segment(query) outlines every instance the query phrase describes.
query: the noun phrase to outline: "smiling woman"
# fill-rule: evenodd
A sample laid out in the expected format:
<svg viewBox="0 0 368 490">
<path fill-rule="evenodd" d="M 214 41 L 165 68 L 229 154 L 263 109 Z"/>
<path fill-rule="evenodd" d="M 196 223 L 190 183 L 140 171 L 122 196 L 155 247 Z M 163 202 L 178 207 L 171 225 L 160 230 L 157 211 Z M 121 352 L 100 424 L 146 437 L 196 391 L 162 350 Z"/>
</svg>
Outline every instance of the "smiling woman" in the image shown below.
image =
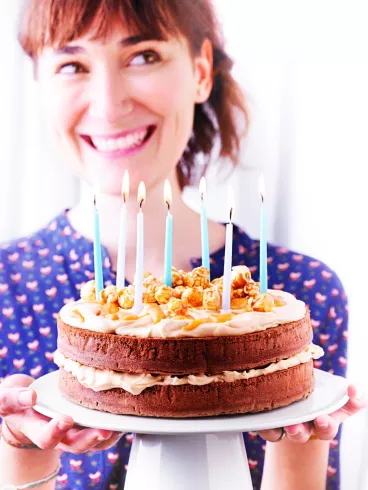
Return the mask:
<svg viewBox="0 0 368 490">
<path fill-rule="evenodd" d="M 73 420 L 65 414 L 53 420 L 42 416 L 32 409 L 37 397 L 29 387 L 32 379 L 55 369 L 53 358 L 57 343 L 55 318 L 65 304 L 75 301 L 85 283 L 94 278 L 93 253 L 92 185 L 96 183 L 101 190 L 98 201 L 101 226 L 103 277 L 105 285 L 115 283 L 121 206 L 121 185 L 124 172 L 129 169 L 132 190 L 126 201 L 126 282 L 134 283 L 136 247 L 137 186 L 142 179 L 146 183 L 144 268 L 157 278 L 162 275 L 165 244 L 165 230 L 163 189 L 165 180 L 169 178 L 172 190 L 173 241 L 172 262 L 178 270 L 189 271 L 200 266 L 201 247 L 200 218 L 182 199 L 182 186 L 203 174 L 212 154 L 226 156 L 236 163 L 241 136 L 248 125 L 247 109 L 240 89 L 231 74 L 232 63 L 225 49 L 211 0 L 28 0 L 23 11 L 19 39 L 34 66 L 35 80 L 48 127 L 53 131 L 60 154 L 80 179 L 82 188 L 77 204 L 61 213 L 39 231 L 0 247 L 0 299 L 1 325 L 0 348 L 0 377 L 5 378 L 0 387 L 0 415 L 3 419 L 3 438 L 0 444 L 0 483 L 19 485 L 55 474 L 61 449 L 60 483 L 74 489 L 85 489 L 93 482 L 104 488 L 123 486 L 131 439 L 109 431 L 73 427 Z M 274 490 L 276 480 L 284 490 L 324 490 L 327 477 L 329 489 L 339 489 L 339 423 L 363 407 L 353 386 L 349 390 L 350 401 L 341 410 L 304 424 L 244 436 L 251 462 L 254 489 Z M 269 244 L 269 288 L 287 290 L 309 306 L 316 343 L 322 343 L 326 354 L 317 362 L 320 369 L 344 375 L 346 366 L 347 312 L 346 295 L 337 275 L 318 260 Z M 234 224 L 233 231 L 233 264 L 248 266 L 255 281 L 259 279 L 259 243 Z M 211 280 L 223 274 L 225 231 L 223 224 L 208 220 Z M 175 313 L 185 311 L 184 299 L 174 298 Z M 220 308 L 221 292 L 216 291 L 213 305 Z M 135 289 L 133 284 L 118 293 L 127 294 Z M 264 447 L 264 439 L 281 443 Z M 172 275 L 181 278 L 182 271 Z"/>
<path fill-rule="evenodd" d="M 138 185 L 141 174 L 136 167 L 144 165 L 148 168 L 160 155 L 156 151 L 164 145 L 166 162 L 172 166 L 179 162 L 177 172 L 181 189 L 196 176 L 194 161 L 197 153 L 210 157 L 216 138 L 220 139 L 220 154 L 237 162 L 240 138 L 249 123 L 242 93 L 230 74 L 232 62 L 224 50 L 220 30 L 210 2 L 186 0 L 172 2 L 169 6 L 166 0 L 148 0 L 137 5 L 134 1 L 87 2 L 79 0 L 69 4 L 55 0 L 45 0 L 44 2 L 30 1 L 23 17 L 19 37 L 23 49 L 33 59 L 40 82 L 47 91 L 43 100 L 47 107 L 54 107 L 50 115 L 63 120 L 64 128 L 56 127 L 60 137 L 68 135 L 72 158 L 89 151 L 93 160 L 92 168 L 88 168 L 90 181 L 96 174 L 100 179 L 108 161 L 109 179 L 107 186 L 114 186 L 114 193 L 120 192 L 117 182 L 121 181 L 122 171 L 116 164 L 116 158 L 135 155 L 130 168 L 133 187 Z M 75 107 L 73 114 L 59 118 L 71 104 Z M 243 115 L 243 124 L 235 120 L 239 113 Z M 120 118 L 126 115 L 123 127 Z M 204 173 L 206 166 L 201 166 L 200 172 Z M 138 151 L 148 146 L 145 153 Z M 153 144 L 145 145 L 151 139 Z"/>
</svg>

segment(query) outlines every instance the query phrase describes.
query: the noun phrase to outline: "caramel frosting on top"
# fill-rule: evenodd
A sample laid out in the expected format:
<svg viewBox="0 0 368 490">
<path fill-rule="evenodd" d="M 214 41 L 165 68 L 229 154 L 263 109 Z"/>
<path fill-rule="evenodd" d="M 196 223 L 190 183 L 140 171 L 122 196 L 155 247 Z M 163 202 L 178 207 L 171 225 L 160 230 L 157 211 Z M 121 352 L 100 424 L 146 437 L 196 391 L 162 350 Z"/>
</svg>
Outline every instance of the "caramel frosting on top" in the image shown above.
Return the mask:
<svg viewBox="0 0 368 490">
<path fill-rule="evenodd" d="M 90 281 L 81 289 L 81 300 L 66 304 L 60 311 L 61 321 L 74 327 L 105 333 L 110 333 L 124 336 L 165 338 L 221 336 L 238 335 L 264 330 L 286 323 L 302 319 L 307 313 L 305 304 L 287 292 L 270 290 L 265 295 L 259 292 L 259 283 L 252 281 L 249 269 L 245 266 L 235 266 L 232 271 L 231 294 L 231 311 L 221 312 L 222 292 L 222 278 L 209 281 L 207 268 L 200 267 L 187 274 L 173 268 L 173 279 L 172 288 L 163 284 L 161 280 L 147 273 L 144 281 L 143 308 L 139 314 L 133 314 L 134 298 L 134 285 L 119 289 L 114 286 L 107 286 L 102 292 L 100 301 L 95 300 L 95 281 Z"/>
</svg>

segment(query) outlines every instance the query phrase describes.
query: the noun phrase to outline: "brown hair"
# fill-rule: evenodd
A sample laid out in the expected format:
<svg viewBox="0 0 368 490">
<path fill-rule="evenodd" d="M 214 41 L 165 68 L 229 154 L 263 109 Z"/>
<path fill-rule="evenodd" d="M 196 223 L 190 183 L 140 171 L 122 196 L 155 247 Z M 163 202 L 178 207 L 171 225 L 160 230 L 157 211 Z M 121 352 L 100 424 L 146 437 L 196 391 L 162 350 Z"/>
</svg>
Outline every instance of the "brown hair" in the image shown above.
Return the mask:
<svg viewBox="0 0 368 490">
<path fill-rule="evenodd" d="M 233 63 L 225 51 L 220 27 L 217 20 L 211 0 L 27 0 L 21 16 L 19 35 L 19 41 L 26 54 L 35 60 L 45 46 L 60 47 L 85 34 L 89 29 L 93 29 L 95 38 L 102 38 L 108 34 L 112 21 L 120 18 L 133 32 L 137 32 L 144 37 L 164 40 L 171 36 L 175 37 L 184 36 L 187 40 L 193 57 L 199 52 L 203 42 L 206 38 L 211 41 L 213 48 L 213 88 L 209 98 L 204 104 L 196 104 L 193 127 L 193 132 L 177 168 L 180 186 L 184 186 L 205 173 L 217 138 L 219 142 L 219 156 L 228 157 L 236 164 L 241 139 L 248 126 L 249 118 L 242 91 L 230 73 Z M 196 158 L 199 154 L 204 156 L 204 165 L 197 169 Z"/>
</svg>

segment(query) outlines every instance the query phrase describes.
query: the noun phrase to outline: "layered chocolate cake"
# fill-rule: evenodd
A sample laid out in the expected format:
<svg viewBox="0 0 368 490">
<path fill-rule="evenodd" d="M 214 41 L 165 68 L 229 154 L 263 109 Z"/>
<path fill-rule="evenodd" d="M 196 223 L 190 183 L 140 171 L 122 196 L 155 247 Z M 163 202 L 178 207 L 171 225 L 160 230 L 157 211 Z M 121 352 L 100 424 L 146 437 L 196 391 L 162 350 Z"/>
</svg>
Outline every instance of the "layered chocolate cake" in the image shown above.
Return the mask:
<svg viewBox="0 0 368 490">
<path fill-rule="evenodd" d="M 167 417 L 197 417 L 262 411 L 284 406 L 308 396 L 314 388 L 313 360 L 323 356 L 323 350 L 312 343 L 312 331 L 309 314 L 305 304 L 286 292 L 269 290 L 267 294 L 262 294 L 246 266 L 233 267 L 231 290 L 231 312 L 221 311 L 223 281 L 219 278 L 209 282 L 207 269 L 200 267 L 189 273 L 173 269 L 172 287 L 165 286 L 160 279 L 147 274 L 144 281 L 143 308 L 139 313 L 134 311 L 134 285 L 120 289 L 108 285 L 102 292 L 100 301 L 96 301 L 94 280 L 89 282 L 81 289 L 81 300 L 63 306 L 58 319 L 58 350 L 55 354 L 55 362 L 60 368 L 59 386 L 62 394 L 75 403 L 94 409 L 120 414 Z"/>
</svg>

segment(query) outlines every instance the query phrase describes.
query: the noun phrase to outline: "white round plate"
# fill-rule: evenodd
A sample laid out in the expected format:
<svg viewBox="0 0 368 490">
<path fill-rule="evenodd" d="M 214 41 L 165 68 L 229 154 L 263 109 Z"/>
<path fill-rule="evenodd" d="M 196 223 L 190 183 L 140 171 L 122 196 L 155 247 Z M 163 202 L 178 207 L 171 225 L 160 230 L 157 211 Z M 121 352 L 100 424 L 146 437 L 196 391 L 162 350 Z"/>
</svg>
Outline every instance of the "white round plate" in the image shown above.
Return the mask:
<svg viewBox="0 0 368 490">
<path fill-rule="evenodd" d="M 290 425 L 310 421 L 320 415 L 331 413 L 340 408 L 348 401 L 346 379 L 320 370 L 315 370 L 315 389 L 308 399 L 296 402 L 286 407 L 260 413 L 250 414 L 198 418 L 178 419 L 118 415 L 89 409 L 78 405 L 62 397 L 58 389 L 58 370 L 37 379 L 31 386 L 37 393 L 37 405 L 33 408 L 40 413 L 50 417 L 60 414 L 70 415 L 78 425 L 94 428 L 98 428 L 123 432 L 131 432 L 143 434 L 156 434 L 167 435 L 230 432 L 245 432 L 262 430 Z"/>
</svg>

